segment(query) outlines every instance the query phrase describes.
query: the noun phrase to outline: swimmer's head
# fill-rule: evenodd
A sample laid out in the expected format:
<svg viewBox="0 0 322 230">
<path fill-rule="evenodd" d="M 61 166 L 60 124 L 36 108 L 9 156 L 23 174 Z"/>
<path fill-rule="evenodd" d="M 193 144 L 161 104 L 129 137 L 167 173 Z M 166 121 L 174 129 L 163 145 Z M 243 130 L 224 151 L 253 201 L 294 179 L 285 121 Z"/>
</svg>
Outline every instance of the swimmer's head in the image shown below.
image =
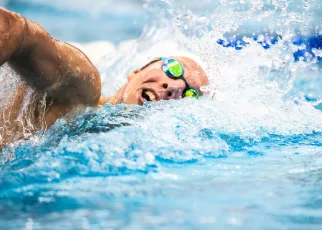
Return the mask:
<svg viewBox="0 0 322 230">
<path fill-rule="evenodd" d="M 175 99 L 180 99 L 183 97 L 191 95 L 195 92 L 198 96 L 203 94 L 200 87 L 208 85 L 208 79 L 204 70 L 193 60 L 187 57 L 171 57 L 171 59 L 178 61 L 183 69 L 182 75 L 177 78 L 171 75 L 172 70 L 168 72 L 163 68 L 164 60 L 158 59 L 147 64 L 140 69 L 134 70 L 128 77 L 128 81 L 118 92 L 114 97 L 113 104 L 118 104 L 122 103 L 127 104 L 133 104 L 142 105 L 147 101 L 155 101 Z M 187 89 L 192 89 L 191 91 L 187 93 Z M 179 74 L 180 76 L 180 69 Z"/>
</svg>

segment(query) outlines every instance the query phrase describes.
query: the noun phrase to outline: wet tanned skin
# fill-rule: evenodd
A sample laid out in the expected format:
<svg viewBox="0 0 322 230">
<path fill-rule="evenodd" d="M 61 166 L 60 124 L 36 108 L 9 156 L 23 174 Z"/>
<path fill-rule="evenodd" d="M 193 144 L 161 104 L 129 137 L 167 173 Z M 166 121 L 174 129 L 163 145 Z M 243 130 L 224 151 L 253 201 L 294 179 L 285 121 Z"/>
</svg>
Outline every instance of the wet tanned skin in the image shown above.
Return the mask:
<svg viewBox="0 0 322 230">
<path fill-rule="evenodd" d="M 47 107 L 45 119 L 48 126 L 52 125 L 58 118 L 65 115 L 73 108 L 81 105 L 90 106 L 96 106 L 99 101 L 101 93 L 101 83 L 100 76 L 96 68 L 84 54 L 79 50 L 71 45 L 54 39 L 42 28 L 37 24 L 28 20 L 13 12 L 0 8 L 0 65 L 7 63 L 13 68 L 26 84 L 34 89 L 40 95 L 47 95 L 47 104 L 51 106 Z M 22 87 L 17 93 L 13 104 L 5 111 L 1 111 L 5 115 L 10 112 L 10 116 L 4 116 L 14 123 L 22 106 L 22 100 L 24 96 L 26 87 Z M 0 126 L 2 134 L 2 146 L 9 142 L 13 138 L 7 138 L 9 132 L 8 128 L 3 125 L 3 119 L 0 119 Z M 39 123 L 34 120 L 36 127 L 40 127 Z M 19 132 L 14 129 L 9 131 Z"/>
<path fill-rule="evenodd" d="M 3 117 L 0 116 L 0 150 L 9 143 L 22 137 L 19 133 L 19 128 L 14 125 L 23 104 L 23 100 L 27 87 L 32 87 L 39 98 L 45 98 L 46 109 L 44 121 L 37 118 L 38 112 L 35 108 L 33 121 L 35 130 L 40 130 L 43 126 L 40 122 L 44 122 L 48 128 L 59 118 L 65 115 L 75 108 L 83 106 L 97 106 L 106 103 L 116 104 L 121 103 L 143 105 L 142 92 L 148 90 L 156 101 L 161 100 L 180 99 L 186 86 L 183 80 L 172 80 L 161 69 L 161 61 L 152 64 L 142 70 L 135 70 L 128 77 L 128 83 L 119 90 L 116 95 L 110 98 L 101 98 L 101 79 L 98 71 L 85 54 L 75 47 L 67 43 L 54 39 L 39 25 L 15 13 L 0 7 L 0 66 L 5 63 L 9 64 L 25 83 L 17 92 L 12 104 L 4 111 L 0 111 Z M 190 86 L 200 91 L 200 87 L 209 84 L 205 73 L 195 61 L 185 57 L 177 57 L 185 69 L 185 78 Z M 16 134 L 12 137 L 12 132 Z M 6 119 L 6 125 L 3 124 Z"/>
</svg>

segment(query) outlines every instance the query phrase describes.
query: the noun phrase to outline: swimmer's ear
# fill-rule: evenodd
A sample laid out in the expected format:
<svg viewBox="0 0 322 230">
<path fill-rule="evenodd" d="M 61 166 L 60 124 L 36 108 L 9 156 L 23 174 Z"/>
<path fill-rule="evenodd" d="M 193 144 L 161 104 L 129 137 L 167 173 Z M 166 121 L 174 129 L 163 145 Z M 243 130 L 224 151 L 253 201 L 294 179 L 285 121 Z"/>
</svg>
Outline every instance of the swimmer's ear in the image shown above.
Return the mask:
<svg viewBox="0 0 322 230">
<path fill-rule="evenodd" d="M 129 76 L 128 74 L 128 81 L 131 81 L 140 71 L 140 69 L 138 69 L 134 70 Z"/>
</svg>

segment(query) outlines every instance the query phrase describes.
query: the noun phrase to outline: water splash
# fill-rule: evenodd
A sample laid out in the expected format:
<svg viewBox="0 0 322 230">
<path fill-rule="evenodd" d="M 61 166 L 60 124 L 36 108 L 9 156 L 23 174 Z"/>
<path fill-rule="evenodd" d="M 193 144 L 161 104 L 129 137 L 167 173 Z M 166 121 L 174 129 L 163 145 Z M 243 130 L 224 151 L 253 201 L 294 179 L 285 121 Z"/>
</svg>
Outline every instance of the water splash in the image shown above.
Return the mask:
<svg viewBox="0 0 322 230">
<path fill-rule="evenodd" d="M 321 100 L 319 56 L 319 49 L 313 50 L 315 55 L 295 62 L 294 53 L 307 47 L 295 45 L 294 39 L 299 33 L 304 36 L 317 35 L 321 30 L 318 16 L 322 5 L 315 1 L 205 1 L 201 3 L 151 0 L 145 2 L 144 8 L 151 13 L 151 19 L 140 39 L 124 43 L 114 49 L 115 56 L 110 56 L 106 49 L 106 57 L 96 63 L 103 77 L 103 93 L 108 96 L 124 83 L 127 74 L 154 56 L 187 55 L 197 59 L 207 72 L 211 80 L 211 85 L 205 89 L 213 94 L 198 100 L 164 101 L 143 106 L 107 105 L 98 110 L 90 109 L 84 114 L 60 119 L 42 138 L 36 137 L 5 150 L 1 157 L 0 190 L 0 210 L 6 210 L 4 217 L 0 219 L 0 223 L 14 217 L 16 221 L 9 221 L 10 226 L 24 226 L 32 223 L 28 218 L 33 217 L 33 224 L 43 228 L 53 225 L 60 227 L 77 228 L 76 223 L 95 228 L 106 227 L 135 229 L 142 226 L 150 229 L 164 227 L 212 229 L 216 226 L 227 229 L 242 228 L 283 228 L 287 225 L 296 228 L 313 228 L 319 226 L 321 219 L 319 195 L 321 191 L 321 151 L 322 123 L 321 112 L 316 108 Z M 230 38 L 242 40 L 235 46 L 225 47 L 217 41 L 222 39 L 226 45 L 230 42 Z M 276 38 L 277 42 L 271 42 L 270 36 Z M 13 154 L 11 161 L 6 159 Z M 92 43 L 91 50 L 96 51 Z"/>
</svg>

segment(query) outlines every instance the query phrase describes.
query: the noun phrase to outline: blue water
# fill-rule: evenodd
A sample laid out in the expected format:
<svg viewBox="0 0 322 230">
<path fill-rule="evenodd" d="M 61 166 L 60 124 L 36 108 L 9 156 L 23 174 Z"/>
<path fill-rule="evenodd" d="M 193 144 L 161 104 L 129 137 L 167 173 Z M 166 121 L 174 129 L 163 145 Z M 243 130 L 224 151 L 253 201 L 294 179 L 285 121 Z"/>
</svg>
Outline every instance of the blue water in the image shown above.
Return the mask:
<svg viewBox="0 0 322 230">
<path fill-rule="evenodd" d="M 224 134 L 205 124 L 201 124 L 196 113 L 189 117 L 172 114 L 171 122 L 177 120 L 165 141 L 154 135 L 164 131 L 164 125 L 152 133 L 144 124 L 144 116 L 162 112 L 161 107 L 147 108 L 120 106 L 112 107 L 108 105 L 97 111 L 91 111 L 74 119 L 72 123 L 59 122 L 46 134 L 42 141 L 35 143 L 25 143 L 14 149 L 15 155 L 13 161 L 1 165 L 1 224 L 13 229 L 23 228 L 30 217 L 34 223 L 34 229 L 83 229 L 87 226 L 92 228 L 143 229 L 158 228 L 172 229 L 181 228 L 194 229 L 233 228 L 254 229 L 271 229 L 288 227 L 290 229 L 318 229 L 322 221 L 321 210 L 321 141 L 322 133 L 291 135 L 277 135 L 271 134 L 258 140 L 247 139 L 233 134 Z M 172 106 L 176 106 L 177 102 L 171 102 Z"/>
<path fill-rule="evenodd" d="M 230 6 L 220 5 L 217 1 L 196 7 L 192 3 L 183 8 L 184 13 L 191 9 L 199 19 L 188 21 L 189 29 L 163 27 L 164 20 L 168 22 L 173 18 L 166 16 L 169 9 L 164 1 L 151 1 L 159 7 L 142 7 L 142 11 L 151 17 L 151 21 L 164 17 L 162 22 L 141 21 L 136 36 L 124 29 L 124 37 L 110 39 L 114 44 L 126 39 L 137 39 L 137 45 L 133 49 L 104 65 L 98 68 L 109 76 L 102 79 L 117 81 L 137 63 L 124 64 L 129 60 L 150 52 L 148 48 L 171 36 L 177 42 L 179 47 L 198 54 L 204 59 L 213 59 L 214 63 L 208 70 L 215 81 L 214 86 L 216 95 L 198 100 L 165 101 L 142 106 L 108 105 L 98 109 L 88 109 L 84 114 L 68 116 L 60 120 L 44 134 L 40 132 L 30 140 L 19 143 L 4 150 L 0 158 L 0 225 L 5 229 L 322 229 L 322 115 L 319 109 L 322 96 L 318 54 L 310 59 L 297 59 L 296 52 L 305 48 L 297 44 L 293 47 L 296 34 L 280 28 L 276 32 L 281 38 L 275 42 L 267 41 L 271 47 L 264 50 L 262 42 L 247 40 L 240 50 L 228 45 L 221 46 L 218 41 L 228 39 L 224 29 L 208 38 L 209 26 L 201 14 L 225 15 Z M 82 34 L 82 28 L 77 28 L 73 37 L 60 32 L 63 38 L 79 42 L 87 42 L 105 38 L 98 35 L 78 40 L 76 34 Z M 297 24 L 294 29 L 303 31 L 302 39 L 305 43 L 318 34 L 305 32 L 308 25 Z M 238 28 L 251 36 L 254 26 L 247 23 Z M 39 9 L 37 4 L 26 4 L 25 12 Z M 319 5 L 302 12 L 312 15 L 321 6 Z M 272 15 L 285 21 L 282 11 L 277 11 Z M 232 15 L 237 15 L 241 10 L 238 5 Z M 253 18 L 260 13 L 255 11 L 250 14 Z M 119 12 L 118 16 L 126 20 L 126 16 Z M 220 64 L 218 74 L 215 64 Z M 46 2 L 45 7 L 54 7 Z M 307 46 L 309 51 L 316 47 Z M 261 8 L 263 14 L 268 12 Z M 138 1 L 137 6 L 144 4 Z M 110 31 L 108 26 L 103 30 Z M 154 13 L 160 10 L 160 15 Z"/>
</svg>

